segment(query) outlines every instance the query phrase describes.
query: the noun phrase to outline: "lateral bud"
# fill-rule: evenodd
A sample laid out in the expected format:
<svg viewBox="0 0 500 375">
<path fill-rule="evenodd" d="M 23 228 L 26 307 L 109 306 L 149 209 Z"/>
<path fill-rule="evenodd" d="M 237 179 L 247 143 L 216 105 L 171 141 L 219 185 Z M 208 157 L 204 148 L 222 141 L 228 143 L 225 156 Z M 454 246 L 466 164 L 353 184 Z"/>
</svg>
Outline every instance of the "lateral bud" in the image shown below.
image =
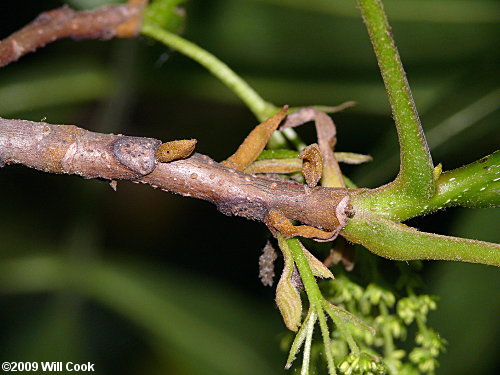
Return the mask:
<svg viewBox="0 0 500 375">
<path fill-rule="evenodd" d="M 156 160 L 161 163 L 165 163 L 189 157 L 194 151 L 197 141 L 196 139 L 191 139 L 189 140 L 179 140 L 167 142 L 160 145 L 157 149 L 155 153 Z"/>
</svg>

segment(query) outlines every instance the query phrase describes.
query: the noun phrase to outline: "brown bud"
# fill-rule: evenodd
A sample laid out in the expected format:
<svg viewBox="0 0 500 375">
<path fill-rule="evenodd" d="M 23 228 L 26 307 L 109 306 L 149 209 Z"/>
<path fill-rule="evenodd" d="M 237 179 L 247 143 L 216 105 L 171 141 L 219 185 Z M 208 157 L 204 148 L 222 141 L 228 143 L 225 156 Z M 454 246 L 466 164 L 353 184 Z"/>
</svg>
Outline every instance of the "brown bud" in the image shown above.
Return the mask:
<svg viewBox="0 0 500 375">
<path fill-rule="evenodd" d="M 157 149 L 155 154 L 157 161 L 164 163 L 186 158 L 190 156 L 194 151 L 197 140 L 193 139 L 188 140 L 178 140 L 164 143 L 160 145 Z"/>
</svg>

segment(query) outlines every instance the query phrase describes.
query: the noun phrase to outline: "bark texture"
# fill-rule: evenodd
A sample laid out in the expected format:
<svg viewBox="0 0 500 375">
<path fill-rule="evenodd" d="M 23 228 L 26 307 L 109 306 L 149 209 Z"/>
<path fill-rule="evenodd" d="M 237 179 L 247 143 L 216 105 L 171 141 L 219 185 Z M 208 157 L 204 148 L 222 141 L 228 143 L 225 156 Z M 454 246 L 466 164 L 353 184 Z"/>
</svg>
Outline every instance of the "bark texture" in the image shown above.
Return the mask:
<svg viewBox="0 0 500 375">
<path fill-rule="evenodd" d="M 346 224 L 352 209 L 345 199 L 349 197 L 349 190 L 344 188 L 309 187 L 305 185 L 293 182 L 267 178 L 245 173 L 223 166 L 207 156 L 196 153 L 186 159 L 163 163 L 158 161 L 155 155 L 162 142 L 156 139 L 90 132 L 72 125 L 58 125 L 20 120 L 0 119 L 0 165 L 20 164 L 47 172 L 74 174 L 87 178 L 99 178 L 113 180 L 127 180 L 148 184 L 156 188 L 209 201 L 215 204 L 220 211 L 227 215 L 235 215 L 254 220 L 264 221 L 270 210 L 276 210 L 282 213 L 286 218 L 299 221 L 304 224 L 329 231 L 338 231 Z"/>
</svg>

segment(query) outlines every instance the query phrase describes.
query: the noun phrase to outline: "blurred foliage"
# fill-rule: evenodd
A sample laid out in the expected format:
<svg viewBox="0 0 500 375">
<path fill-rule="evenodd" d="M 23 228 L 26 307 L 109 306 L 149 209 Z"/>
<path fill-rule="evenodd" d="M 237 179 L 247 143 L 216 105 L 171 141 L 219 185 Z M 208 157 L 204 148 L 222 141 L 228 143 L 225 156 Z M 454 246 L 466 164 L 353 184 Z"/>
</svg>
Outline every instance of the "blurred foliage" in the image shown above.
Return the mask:
<svg viewBox="0 0 500 375">
<path fill-rule="evenodd" d="M 100 374 L 250 374 L 281 373 L 286 354 L 277 349 L 285 328 L 274 305 L 273 291 L 258 284 L 258 255 L 268 235 L 263 225 L 225 217 L 205 202 L 193 201 L 128 183 L 119 183 L 117 193 L 101 181 L 85 181 L 77 177 L 48 175 L 16 166 L 0 170 L 0 253 L 1 261 L 0 282 L 0 343 L 2 360 L 78 360 L 95 362 Z M 191 0 L 186 3 L 187 16 L 184 36 L 215 54 L 250 82 L 263 97 L 277 104 L 301 105 L 321 103 L 334 105 L 352 99 L 358 106 L 333 116 L 338 128 L 338 151 L 351 151 L 374 155 L 374 162 L 344 169 L 359 186 L 377 186 L 393 178 L 398 168 L 398 149 L 387 100 L 366 33 L 352 1 L 332 0 L 330 8 L 295 6 L 299 1 L 231 0 Z M 198 150 L 220 160 L 230 154 L 256 122 L 230 91 L 193 62 L 143 38 L 137 40 L 91 41 L 58 41 L 0 70 L 0 116 L 74 124 L 93 130 L 155 137 L 161 139 L 198 138 Z M 388 13 L 436 163 L 441 162 L 447 171 L 493 152 L 499 145 L 498 26 L 499 3 L 492 0 L 430 0 L 388 0 Z M 439 308 L 429 315 L 430 324 L 450 342 L 437 374 L 496 374 L 499 368 L 495 341 L 500 329 L 497 317 L 500 306 L 492 294 L 500 279 L 498 270 L 484 266 L 441 262 L 425 263 L 423 278 L 427 283 L 426 293 L 440 296 Z M 415 220 L 410 223 L 422 230 L 499 242 L 497 210 L 453 209 Z M 62 5 L 58 0 L 36 1 L 22 0 L 2 4 L 3 14 L 9 15 L 0 26 L 1 38 L 17 30 L 41 12 Z M 69 5 L 85 9 L 114 2 L 106 0 L 70 0 Z M 313 128 L 300 130 L 303 139 L 313 142 Z M 392 273 L 393 266 L 383 261 L 380 272 Z"/>
</svg>

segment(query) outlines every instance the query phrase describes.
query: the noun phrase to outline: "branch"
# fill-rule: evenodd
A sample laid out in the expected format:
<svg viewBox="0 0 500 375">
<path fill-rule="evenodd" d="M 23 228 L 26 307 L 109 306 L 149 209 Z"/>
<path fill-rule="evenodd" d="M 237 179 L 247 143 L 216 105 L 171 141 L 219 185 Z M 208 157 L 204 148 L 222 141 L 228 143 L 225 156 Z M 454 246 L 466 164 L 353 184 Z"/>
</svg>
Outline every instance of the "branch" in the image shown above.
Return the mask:
<svg viewBox="0 0 500 375">
<path fill-rule="evenodd" d="M 458 206 L 474 208 L 500 207 L 500 149 L 491 154 L 482 158 L 477 161 L 456 169 L 441 174 L 437 181 L 437 191 L 435 196 L 429 201 L 427 206 L 424 211 L 425 213 L 446 207 Z"/>
<path fill-rule="evenodd" d="M 70 125 L 56 125 L 20 120 L 9 120 L 0 118 L 0 166 L 7 164 L 20 164 L 50 173 L 63 173 L 80 175 L 85 178 L 99 178 L 111 180 L 129 180 L 136 183 L 145 183 L 157 188 L 213 202 L 223 214 L 240 216 L 254 220 L 263 221 L 270 210 L 277 210 L 289 219 L 298 220 L 304 224 L 328 231 L 335 231 L 340 229 L 350 213 L 348 204 L 344 212 L 336 212 L 338 205 L 349 193 L 348 189 L 316 187 L 312 189 L 304 185 L 292 182 L 259 177 L 241 172 L 222 166 L 205 155 L 195 154 L 188 158 L 167 163 L 158 162 L 157 151 L 162 142 L 156 139 L 108 134 L 95 133 Z"/>
<path fill-rule="evenodd" d="M 421 125 L 402 63 L 392 36 L 392 32 L 385 14 L 381 0 L 357 0 L 360 9 L 372 43 L 389 99 L 395 124 L 397 129 L 400 147 L 400 170 L 396 179 L 391 183 L 379 189 L 369 193 L 364 198 L 365 205 L 380 212 L 386 212 L 394 200 L 425 201 L 431 198 L 435 191 L 435 182 L 433 176 L 433 163 Z"/>
<path fill-rule="evenodd" d="M 429 200 L 416 201 L 400 200 L 394 197 L 392 206 L 385 212 L 384 216 L 393 220 L 404 221 L 414 217 L 431 213 L 445 208 L 457 206 L 475 208 L 500 207 L 500 150 L 493 153 L 465 166 L 442 173 L 437 168 L 436 173 L 436 194 Z M 352 194 L 351 201 L 355 210 L 368 212 L 363 197 L 371 193 L 360 189 Z"/>
<path fill-rule="evenodd" d="M 350 221 L 343 231 L 342 235 L 352 242 L 361 244 L 374 253 L 383 257 L 395 260 L 450 260 L 500 266 L 500 245 L 492 243 L 422 232 L 402 224 L 374 215 L 357 213 Z"/>
<path fill-rule="evenodd" d="M 74 39 L 97 39 L 106 40 L 116 37 L 132 37 L 138 34 L 141 16 L 141 12 L 145 5 L 145 0 L 132 0 L 127 4 L 104 7 L 89 11 L 76 11 L 66 6 L 40 14 L 34 21 L 0 42 L 0 68 L 17 60 L 24 55 L 59 39 L 70 37 Z"/>
</svg>

